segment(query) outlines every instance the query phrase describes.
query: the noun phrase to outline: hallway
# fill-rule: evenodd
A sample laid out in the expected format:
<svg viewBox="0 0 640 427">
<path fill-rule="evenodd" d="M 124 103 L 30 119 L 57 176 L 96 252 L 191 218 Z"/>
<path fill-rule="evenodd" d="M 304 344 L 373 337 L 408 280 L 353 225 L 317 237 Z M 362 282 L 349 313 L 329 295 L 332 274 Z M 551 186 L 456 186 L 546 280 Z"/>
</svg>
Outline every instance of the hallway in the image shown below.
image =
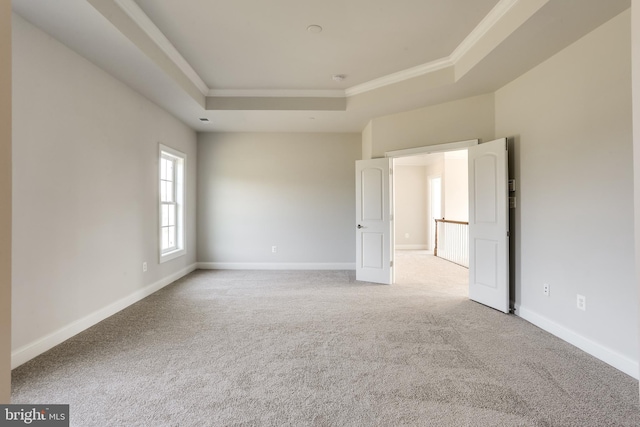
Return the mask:
<svg viewBox="0 0 640 427">
<path fill-rule="evenodd" d="M 466 299 L 468 298 L 468 269 L 453 263 L 434 256 L 432 251 L 422 250 L 395 250 L 395 260 L 396 270 L 395 283 L 400 284 L 423 284 L 430 287 L 434 292 L 440 292 Z"/>
</svg>

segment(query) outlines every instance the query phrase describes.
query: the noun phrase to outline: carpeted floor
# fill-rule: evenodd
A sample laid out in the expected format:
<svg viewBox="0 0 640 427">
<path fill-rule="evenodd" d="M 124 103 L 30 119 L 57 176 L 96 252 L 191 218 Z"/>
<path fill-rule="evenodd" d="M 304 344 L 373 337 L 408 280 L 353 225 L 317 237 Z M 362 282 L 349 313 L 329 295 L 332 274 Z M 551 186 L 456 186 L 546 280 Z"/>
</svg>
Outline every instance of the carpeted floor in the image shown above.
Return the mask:
<svg viewBox="0 0 640 427">
<path fill-rule="evenodd" d="M 506 315 L 469 301 L 466 296 L 466 269 L 423 253 L 398 255 L 397 285 L 387 286 L 356 282 L 352 271 L 197 271 L 13 371 L 13 403 L 70 403 L 72 426 L 589 426 L 640 426 L 639 382 L 515 316 Z"/>
</svg>

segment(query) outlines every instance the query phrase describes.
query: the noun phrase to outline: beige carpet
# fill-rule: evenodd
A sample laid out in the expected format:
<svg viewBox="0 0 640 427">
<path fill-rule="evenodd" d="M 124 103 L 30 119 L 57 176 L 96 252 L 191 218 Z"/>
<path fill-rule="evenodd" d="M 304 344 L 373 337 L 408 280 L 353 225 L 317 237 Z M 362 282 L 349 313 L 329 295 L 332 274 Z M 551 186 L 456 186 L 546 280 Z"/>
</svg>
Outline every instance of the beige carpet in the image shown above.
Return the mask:
<svg viewBox="0 0 640 427">
<path fill-rule="evenodd" d="M 433 252 L 424 250 L 401 250 L 395 252 L 395 262 L 396 266 L 395 283 L 403 285 L 416 285 L 428 287 L 430 291 L 444 293 L 453 297 L 468 298 L 468 269 L 448 261 L 433 256 Z"/>
<path fill-rule="evenodd" d="M 503 314 L 466 300 L 466 269 L 426 255 L 400 254 L 396 285 L 388 286 L 355 282 L 353 272 L 197 271 L 13 371 L 14 403 L 70 403 L 73 426 L 640 426 L 640 410 L 637 381 L 514 316 Z M 402 263 L 413 264 L 417 277 Z M 432 273 L 436 268 L 442 271 L 440 277 Z"/>
</svg>

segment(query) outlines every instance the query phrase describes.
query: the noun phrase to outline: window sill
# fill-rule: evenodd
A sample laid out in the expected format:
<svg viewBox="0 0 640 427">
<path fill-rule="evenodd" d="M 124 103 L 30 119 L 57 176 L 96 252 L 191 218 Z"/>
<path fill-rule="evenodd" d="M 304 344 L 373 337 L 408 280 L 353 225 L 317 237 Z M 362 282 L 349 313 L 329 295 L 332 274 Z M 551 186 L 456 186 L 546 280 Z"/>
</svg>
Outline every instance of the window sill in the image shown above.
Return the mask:
<svg viewBox="0 0 640 427">
<path fill-rule="evenodd" d="M 165 253 L 160 255 L 160 258 L 159 262 L 162 263 L 169 261 L 184 255 L 186 254 L 186 250 L 184 249 L 179 249 L 174 251 Z"/>
</svg>

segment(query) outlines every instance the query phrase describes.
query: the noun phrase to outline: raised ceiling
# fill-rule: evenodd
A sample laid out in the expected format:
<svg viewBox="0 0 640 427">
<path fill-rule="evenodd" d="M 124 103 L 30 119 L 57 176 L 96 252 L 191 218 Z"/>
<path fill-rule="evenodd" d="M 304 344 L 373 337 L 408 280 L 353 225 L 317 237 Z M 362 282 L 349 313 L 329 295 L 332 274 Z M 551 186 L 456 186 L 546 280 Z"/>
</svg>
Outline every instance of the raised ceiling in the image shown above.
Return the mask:
<svg viewBox="0 0 640 427">
<path fill-rule="evenodd" d="M 13 0 L 13 10 L 164 108 L 198 131 L 282 131 L 359 132 L 371 118 L 494 91 L 630 6 L 630 0 L 351 0 L 236 0 L 232 1 L 186 0 Z M 309 24 L 323 27 L 321 32 L 306 31 Z M 336 74 L 345 76 L 342 80 L 331 79 Z M 210 123 L 202 123 L 199 118 L 209 118 Z"/>
<path fill-rule="evenodd" d="M 463 41 L 492 9 L 499 0 L 396 0 L 291 0 L 179 1 L 137 0 L 136 2 L 191 65 L 211 89 L 275 90 L 346 89 L 394 73 L 446 57 Z M 316 24 L 324 30 L 319 33 L 307 32 L 307 26 Z M 347 77 L 339 83 L 332 80 L 333 74 L 342 74 Z"/>
</svg>

